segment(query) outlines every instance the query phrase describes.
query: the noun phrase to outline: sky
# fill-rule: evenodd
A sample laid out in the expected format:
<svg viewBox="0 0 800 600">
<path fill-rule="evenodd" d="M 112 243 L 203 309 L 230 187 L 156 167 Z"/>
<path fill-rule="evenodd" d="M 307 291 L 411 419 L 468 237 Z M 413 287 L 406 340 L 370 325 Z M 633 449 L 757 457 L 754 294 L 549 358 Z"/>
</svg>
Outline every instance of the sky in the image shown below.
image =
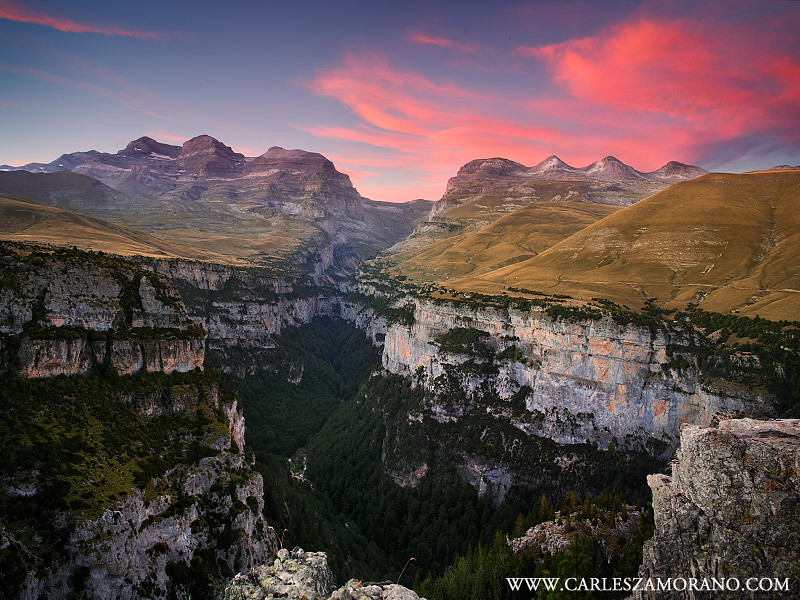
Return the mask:
<svg viewBox="0 0 800 600">
<path fill-rule="evenodd" d="M 738 172 L 800 161 L 800 2 L 595 1 L 499 2 L 372 1 L 236 2 L 138 0 L 134 3 L 0 0 L 0 164 L 48 162 L 67 152 L 93 149 L 113 153 L 143 134 L 174 145 L 200 134 L 209 134 L 248 156 L 258 156 L 274 145 L 323 153 L 349 175 L 362 195 L 378 200 L 438 199 L 459 167 L 472 159 L 500 156 L 533 166 L 554 153 L 573 166 L 584 166 L 610 154 L 642 171 L 652 171 L 673 159 L 713 170 Z"/>
</svg>

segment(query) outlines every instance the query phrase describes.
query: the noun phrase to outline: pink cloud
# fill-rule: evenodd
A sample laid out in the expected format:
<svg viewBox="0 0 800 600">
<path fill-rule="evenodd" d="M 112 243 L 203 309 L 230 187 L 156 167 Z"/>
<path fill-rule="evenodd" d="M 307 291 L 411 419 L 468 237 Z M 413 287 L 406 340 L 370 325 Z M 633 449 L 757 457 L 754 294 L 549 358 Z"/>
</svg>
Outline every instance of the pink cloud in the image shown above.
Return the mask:
<svg viewBox="0 0 800 600">
<path fill-rule="evenodd" d="M 190 138 L 189 137 L 176 135 L 166 132 L 159 130 L 155 130 L 153 131 L 149 131 L 143 134 L 154 139 L 158 141 L 165 142 L 170 142 L 174 145 L 181 145 Z"/>
<path fill-rule="evenodd" d="M 95 25 L 84 23 L 79 23 L 66 18 L 48 15 L 25 7 L 19 7 L 7 0 L 0 0 L 0 19 L 4 19 L 22 23 L 30 23 L 52 28 L 63 32 L 78 33 L 96 33 L 108 36 L 116 35 L 149 40 L 159 40 L 162 36 L 153 32 L 134 31 L 107 25 Z"/>
<path fill-rule="evenodd" d="M 433 37 L 414 31 L 410 31 L 405 34 L 404 38 L 410 43 L 420 45 L 431 45 L 443 48 L 453 49 L 466 54 L 476 53 L 477 47 L 474 45 L 458 42 L 442 37 Z"/>
<path fill-rule="evenodd" d="M 321 138 L 343 142 L 345 146 L 335 151 L 336 162 L 348 165 L 355 170 L 379 171 L 386 177 L 394 178 L 390 173 L 400 173 L 414 181 L 414 186 L 393 190 L 391 197 L 397 199 L 399 194 L 405 194 L 405 200 L 419 197 L 438 198 L 444 191 L 445 183 L 461 165 L 477 157 L 504 156 L 532 164 L 555 152 L 566 154 L 565 159 L 587 163 L 612 152 L 641 158 L 641 144 L 616 144 L 611 150 L 606 135 L 590 140 L 583 134 L 557 128 L 534 125 L 539 119 L 536 109 L 515 118 L 502 116 L 531 105 L 488 95 L 448 82 L 434 81 L 419 72 L 395 68 L 379 55 L 350 55 L 346 56 L 341 66 L 321 72 L 307 85 L 317 94 L 335 99 L 348 107 L 358 120 L 351 126 L 332 125 L 298 126 L 301 130 Z M 379 183 L 381 177 L 373 176 L 359 181 L 359 190 L 369 197 L 383 198 L 390 187 Z M 352 148 L 353 144 L 382 150 L 380 160 Z"/>
<path fill-rule="evenodd" d="M 633 22 L 616 25 L 594 36 L 540 47 L 519 47 L 515 54 L 542 59 L 560 83 L 576 98 L 589 102 L 605 104 L 637 112 L 659 114 L 727 136 L 745 135 L 755 129 L 774 127 L 785 130 L 788 125 L 792 135 L 798 135 L 797 105 L 800 98 L 800 62 L 777 49 L 764 36 L 741 25 L 701 23 L 687 19 L 669 20 L 642 18 Z"/>
<path fill-rule="evenodd" d="M 336 100 L 352 113 L 352 124 L 308 124 L 298 127 L 311 134 L 340 144 L 333 149 L 339 160 L 356 170 L 377 172 L 360 180 L 359 191 L 373 198 L 437 198 L 444 190 L 445 181 L 465 162 L 479 157 L 504 156 L 531 166 L 552 153 L 579 167 L 611 153 L 640 170 L 654 170 L 670 160 L 700 163 L 722 147 L 733 157 L 752 152 L 753 145 L 769 139 L 800 146 L 800 65 L 790 36 L 760 34 L 746 26 L 702 20 L 641 17 L 635 19 L 601 30 L 597 35 L 545 46 L 517 48 L 512 60 L 531 73 L 529 92 L 517 79 L 504 90 L 485 91 L 471 77 L 459 82 L 430 77 L 423 69 L 400 68 L 378 53 L 347 54 L 338 66 L 321 71 L 306 85 L 316 94 Z M 529 59 L 541 60 L 551 75 L 549 82 Z M 385 184 L 408 176 L 413 183 L 399 188 Z M 379 160 L 364 155 L 380 149 Z"/>
</svg>

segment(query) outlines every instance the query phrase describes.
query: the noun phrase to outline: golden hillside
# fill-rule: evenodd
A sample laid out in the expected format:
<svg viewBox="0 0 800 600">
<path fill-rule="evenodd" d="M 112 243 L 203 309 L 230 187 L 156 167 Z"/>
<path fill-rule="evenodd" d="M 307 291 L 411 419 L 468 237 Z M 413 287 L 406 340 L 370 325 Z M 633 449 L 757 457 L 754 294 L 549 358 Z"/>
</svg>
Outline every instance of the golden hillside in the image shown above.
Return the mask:
<svg viewBox="0 0 800 600">
<path fill-rule="evenodd" d="M 488 200 L 484 200 L 478 204 L 486 206 L 483 212 L 472 203 L 459 206 L 447 212 L 448 217 L 455 218 L 467 214 L 472 218 L 494 219 L 491 223 L 476 231 L 460 232 L 420 248 L 394 255 L 397 266 L 393 271 L 416 281 L 437 281 L 478 274 L 533 257 L 574 233 L 619 209 L 619 207 L 576 200 L 534 202 L 508 213 L 490 211 Z"/>
<path fill-rule="evenodd" d="M 136 255 L 154 257 L 178 257 L 219 262 L 231 262 L 220 255 L 193 247 L 169 242 L 129 227 L 113 224 L 97 218 L 44 205 L 22 198 L 0 194 L 0 239 L 14 241 L 41 242 L 61 246 L 74 246 L 80 249 L 99 251 L 121 255 Z"/>
<path fill-rule="evenodd" d="M 578 298 L 604 297 L 635 308 L 647 297 L 654 297 L 667 306 L 682 307 L 694 300 L 707 310 L 778 319 L 800 319 L 800 173 L 788 171 L 741 174 L 712 174 L 678 184 L 592 224 L 535 257 L 519 263 L 449 282 L 448 287 L 495 294 L 510 286 L 571 295 Z"/>
</svg>

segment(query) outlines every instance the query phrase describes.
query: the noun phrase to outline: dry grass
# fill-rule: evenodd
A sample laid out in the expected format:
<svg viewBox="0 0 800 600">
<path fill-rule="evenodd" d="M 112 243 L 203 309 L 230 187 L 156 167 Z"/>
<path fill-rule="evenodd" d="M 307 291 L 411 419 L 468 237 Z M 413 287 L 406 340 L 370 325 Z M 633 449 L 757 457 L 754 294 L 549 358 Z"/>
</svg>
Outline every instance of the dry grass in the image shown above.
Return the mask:
<svg viewBox="0 0 800 600">
<path fill-rule="evenodd" d="M 518 200 L 505 200 L 493 197 L 482 197 L 481 199 L 446 211 L 443 216 L 462 225 L 458 231 L 431 236 L 422 247 L 398 253 L 392 258 L 399 264 L 394 271 L 417 281 L 439 281 L 479 274 L 533 257 L 594 222 L 616 211 L 619 207 L 590 203 L 577 199 L 561 201 L 537 201 L 525 205 Z"/>
<path fill-rule="evenodd" d="M 221 254 L 191 246 L 173 243 L 128 227 L 114 224 L 92 217 L 40 204 L 24 199 L 0 194 L 0 239 L 15 241 L 34 241 L 64 246 L 75 246 L 81 249 L 100 251 L 122 255 L 137 255 L 153 257 L 179 257 L 203 260 L 227 262 Z"/>
<path fill-rule="evenodd" d="M 509 285 L 566 294 L 585 299 L 601 295 L 621 304 L 636 305 L 647 296 L 655 297 L 668 306 L 683 307 L 690 301 L 701 299 L 701 307 L 711 310 L 780 319 L 800 319 L 800 172 L 783 171 L 739 175 L 710 174 L 695 180 L 680 183 L 592 224 L 536 256 L 519 263 L 451 281 L 448 285 L 456 289 L 497 293 Z"/>
</svg>

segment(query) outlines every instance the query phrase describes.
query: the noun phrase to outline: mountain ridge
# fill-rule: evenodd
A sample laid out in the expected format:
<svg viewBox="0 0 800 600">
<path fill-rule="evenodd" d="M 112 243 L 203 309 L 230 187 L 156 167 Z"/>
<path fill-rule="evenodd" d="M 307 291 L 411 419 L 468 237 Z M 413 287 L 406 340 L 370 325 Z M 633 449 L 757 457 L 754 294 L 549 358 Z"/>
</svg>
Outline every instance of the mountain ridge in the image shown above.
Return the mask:
<svg viewBox="0 0 800 600">
<path fill-rule="evenodd" d="M 509 159 L 497 157 L 475 159 L 465 164 L 447 181 L 445 193 L 432 209 L 431 218 L 453 207 L 487 197 L 503 197 L 526 203 L 537 196 L 536 185 L 545 182 L 566 182 L 589 185 L 583 196 L 586 201 L 621 206 L 628 206 L 679 181 L 692 179 L 707 173 L 704 169 L 675 161 L 670 161 L 655 171 L 642 172 L 610 155 L 583 167 L 573 167 L 554 154 L 537 164 L 530 167 Z"/>
<path fill-rule="evenodd" d="M 337 170 L 334 163 L 319 153 L 273 146 L 257 157 L 246 157 L 210 135 L 202 134 L 185 141 L 181 146 L 165 144 L 147 136 L 137 138 L 115 153 L 86 152 L 69 154 L 70 159 L 25 165 L 38 172 L 25 172 L 25 166 L 0 173 L 0 192 L 33 199 L 58 208 L 78 211 L 157 236 L 165 242 L 196 248 L 205 253 L 225 254 L 228 260 L 272 263 L 294 255 L 293 261 L 307 266 L 317 281 L 348 276 L 357 263 L 406 236 L 429 211 L 429 203 L 394 204 L 365 199 L 354 186 L 348 175 Z"/>
</svg>

